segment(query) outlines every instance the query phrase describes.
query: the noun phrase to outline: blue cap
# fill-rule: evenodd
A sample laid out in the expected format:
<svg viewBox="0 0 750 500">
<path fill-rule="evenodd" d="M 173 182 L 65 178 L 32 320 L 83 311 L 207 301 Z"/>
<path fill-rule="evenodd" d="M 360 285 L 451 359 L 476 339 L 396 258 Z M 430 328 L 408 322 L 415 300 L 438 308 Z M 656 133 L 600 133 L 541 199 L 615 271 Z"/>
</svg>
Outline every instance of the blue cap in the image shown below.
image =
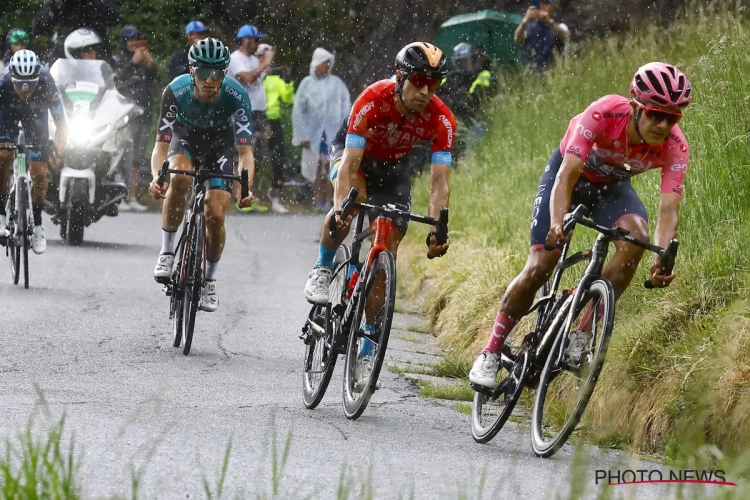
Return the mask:
<svg viewBox="0 0 750 500">
<path fill-rule="evenodd" d="M 250 25 L 244 25 L 238 30 L 236 38 L 238 39 L 247 38 L 263 38 L 267 36 L 266 34 L 260 33 L 256 26 Z"/>
<path fill-rule="evenodd" d="M 195 20 L 190 22 L 186 25 L 185 32 L 186 35 L 195 32 L 205 32 L 210 30 L 203 22 L 198 20 Z"/>
</svg>

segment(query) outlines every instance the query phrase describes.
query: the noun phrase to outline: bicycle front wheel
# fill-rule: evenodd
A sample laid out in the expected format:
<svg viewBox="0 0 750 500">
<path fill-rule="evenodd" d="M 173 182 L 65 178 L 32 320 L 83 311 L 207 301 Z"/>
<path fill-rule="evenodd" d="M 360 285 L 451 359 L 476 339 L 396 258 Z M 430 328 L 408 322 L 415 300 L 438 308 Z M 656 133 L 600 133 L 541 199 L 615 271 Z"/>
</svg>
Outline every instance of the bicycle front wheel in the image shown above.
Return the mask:
<svg viewBox="0 0 750 500">
<path fill-rule="evenodd" d="M 9 224 L 7 228 L 8 232 L 8 236 L 6 239 L 6 251 L 10 257 L 11 263 L 11 270 L 13 282 L 16 286 L 19 282 L 21 265 L 20 260 L 21 258 L 20 247 L 15 244 L 16 222 L 18 220 L 15 201 L 16 197 L 15 190 L 11 192 L 9 201 L 7 205 L 8 219 Z"/>
<path fill-rule="evenodd" d="M 569 325 L 565 321 L 559 328 L 555 340 L 542 371 L 532 413 L 532 449 L 537 456 L 549 457 L 555 454 L 576 428 L 592 394 L 604 363 L 614 321 L 614 291 L 609 281 L 601 279 L 592 282 L 585 291 L 576 307 Z"/>
<path fill-rule="evenodd" d="M 192 343 L 196 314 L 199 305 L 202 285 L 204 231 L 203 218 L 202 214 L 195 214 L 193 221 L 193 227 L 191 231 L 188 244 L 189 248 L 189 253 L 187 261 L 182 264 L 186 266 L 185 296 L 183 300 L 184 341 L 183 354 L 188 356 Z"/>
<path fill-rule="evenodd" d="M 24 283 L 24 288 L 29 289 L 29 263 L 28 258 L 30 241 L 28 212 L 27 211 L 29 200 L 29 191 L 27 182 L 25 177 L 19 177 L 16 190 L 18 198 L 18 210 L 16 214 L 16 222 L 19 228 L 21 236 L 22 251 L 23 257 Z"/>
<path fill-rule="evenodd" d="M 345 296 L 348 283 L 347 278 L 351 249 L 346 245 L 341 245 L 337 250 L 333 265 L 334 273 L 330 284 L 328 304 L 324 306 L 315 306 L 308 317 L 308 321 L 313 322 L 324 330 L 324 335 L 317 332 L 311 325 L 308 329 L 305 350 L 303 380 L 303 401 L 306 408 L 313 409 L 318 405 L 324 396 L 331 379 L 339 353 L 335 348 L 336 340 L 341 334 L 341 330 L 345 305 Z"/>
<path fill-rule="evenodd" d="M 190 246 L 187 241 L 186 236 L 187 231 L 184 228 L 175 252 L 176 262 L 171 279 L 172 293 L 170 304 L 170 315 L 173 320 L 173 347 L 177 348 L 181 346 L 183 334 L 185 290 L 185 275 L 186 267 L 183 263 L 188 262 Z"/>
<path fill-rule="evenodd" d="M 356 419 L 364 412 L 375 389 L 387 347 L 395 304 L 396 286 L 396 274 L 395 259 L 390 251 L 382 251 L 372 264 L 366 277 L 364 290 L 358 301 L 356 312 L 352 322 L 346 353 L 343 396 L 344 412 L 347 418 Z M 369 319 L 374 324 L 374 333 L 365 337 L 364 328 Z"/>
</svg>

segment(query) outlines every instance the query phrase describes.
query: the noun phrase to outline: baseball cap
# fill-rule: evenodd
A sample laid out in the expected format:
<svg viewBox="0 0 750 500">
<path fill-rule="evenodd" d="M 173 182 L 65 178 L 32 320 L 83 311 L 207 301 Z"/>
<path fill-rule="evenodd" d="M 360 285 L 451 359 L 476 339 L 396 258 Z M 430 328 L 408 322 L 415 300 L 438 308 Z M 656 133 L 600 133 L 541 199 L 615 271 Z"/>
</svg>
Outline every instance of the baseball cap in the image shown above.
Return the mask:
<svg viewBox="0 0 750 500">
<path fill-rule="evenodd" d="M 185 32 L 186 35 L 195 32 L 205 32 L 210 30 L 203 22 L 198 20 L 195 20 L 190 22 L 186 25 Z"/>
<path fill-rule="evenodd" d="M 245 38 L 263 38 L 267 36 L 267 35 L 259 32 L 258 28 L 252 25 L 244 25 L 238 30 L 236 38 L 238 39 Z"/>
</svg>

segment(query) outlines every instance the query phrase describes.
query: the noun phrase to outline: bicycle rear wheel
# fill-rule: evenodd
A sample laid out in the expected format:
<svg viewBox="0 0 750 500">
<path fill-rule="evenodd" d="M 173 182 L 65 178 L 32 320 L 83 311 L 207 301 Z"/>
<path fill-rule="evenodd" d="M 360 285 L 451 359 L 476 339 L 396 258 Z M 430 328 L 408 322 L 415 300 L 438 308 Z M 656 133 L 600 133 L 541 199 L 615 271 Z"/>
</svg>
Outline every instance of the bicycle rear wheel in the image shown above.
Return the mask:
<svg viewBox="0 0 750 500">
<path fill-rule="evenodd" d="M 322 335 L 312 326 L 306 328 L 307 332 L 304 363 L 303 384 L 303 401 L 306 408 L 313 409 L 318 405 L 324 396 L 331 379 L 339 353 L 335 348 L 336 340 L 341 334 L 343 315 L 346 303 L 345 295 L 348 283 L 347 277 L 351 250 L 347 245 L 341 245 L 337 250 L 333 265 L 334 272 L 329 289 L 329 303 L 325 306 L 314 306 L 308 317 L 308 321 L 312 321 L 324 331 Z"/>
<path fill-rule="evenodd" d="M 183 303 L 184 341 L 183 354 L 188 355 L 192 344 L 196 313 L 199 305 L 202 285 L 204 231 L 203 218 L 203 214 L 196 214 L 193 219 L 193 226 L 189 238 L 189 252 L 188 259 L 182 264 L 186 267 L 185 296 Z"/>
<path fill-rule="evenodd" d="M 614 322 L 614 292 L 608 280 L 600 279 L 589 284 L 576 308 L 569 329 L 566 321 L 559 327 L 555 340 L 542 371 L 532 413 L 532 449 L 537 456 L 549 457 L 555 454 L 571 435 L 579 421 L 593 392 L 604 362 Z M 579 352 L 575 352 L 574 346 L 569 346 L 569 336 L 579 334 L 585 339 Z"/>
<path fill-rule="evenodd" d="M 396 287 L 396 276 L 395 259 L 390 251 L 382 251 L 372 264 L 366 278 L 364 291 L 359 298 L 355 315 L 352 322 L 347 345 L 343 395 L 344 411 L 347 418 L 356 419 L 364 412 L 375 389 L 387 347 L 395 303 Z M 370 337 L 374 350 L 371 373 L 366 377 L 362 376 L 366 367 L 359 357 L 364 339 L 364 328 L 366 321 L 366 310 L 368 303 L 378 309 L 372 314 L 376 332 Z"/>
</svg>

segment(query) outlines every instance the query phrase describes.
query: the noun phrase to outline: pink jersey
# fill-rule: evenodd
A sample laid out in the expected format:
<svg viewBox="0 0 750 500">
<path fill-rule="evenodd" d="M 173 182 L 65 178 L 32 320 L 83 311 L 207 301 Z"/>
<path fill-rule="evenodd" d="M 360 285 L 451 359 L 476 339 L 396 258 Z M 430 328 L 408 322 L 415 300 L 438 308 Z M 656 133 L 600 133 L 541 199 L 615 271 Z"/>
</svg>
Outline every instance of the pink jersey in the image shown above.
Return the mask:
<svg viewBox="0 0 750 500">
<path fill-rule="evenodd" d="M 683 182 L 689 159 L 689 150 L 687 142 L 678 125 L 673 127 L 667 139 L 658 147 L 651 147 L 646 144 L 632 145 L 627 135 L 627 126 L 630 115 L 630 99 L 617 95 L 607 95 L 594 102 L 582 113 L 573 118 L 560 144 L 560 151 L 565 155 L 573 155 L 583 160 L 585 165 L 582 175 L 592 183 L 602 183 L 625 179 L 652 169 L 662 169 L 661 192 L 674 194 L 681 198 L 683 191 Z"/>
</svg>

